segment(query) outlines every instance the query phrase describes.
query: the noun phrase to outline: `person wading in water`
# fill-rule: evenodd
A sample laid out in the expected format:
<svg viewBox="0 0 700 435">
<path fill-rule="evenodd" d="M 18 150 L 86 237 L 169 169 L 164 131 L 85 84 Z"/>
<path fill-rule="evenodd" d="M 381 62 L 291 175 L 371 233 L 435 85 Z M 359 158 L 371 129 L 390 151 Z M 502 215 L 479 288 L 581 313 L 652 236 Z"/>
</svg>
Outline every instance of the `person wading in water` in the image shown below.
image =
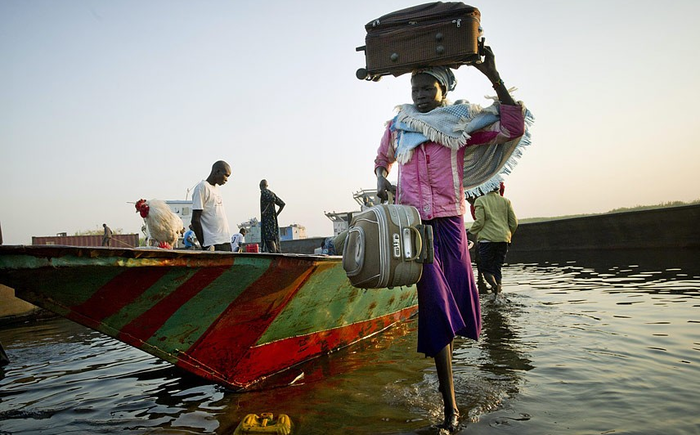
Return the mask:
<svg viewBox="0 0 700 435">
<path fill-rule="evenodd" d="M 525 131 L 525 108 L 514 101 L 500 77 L 491 48 L 486 46 L 484 63 L 474 65 L 492 84 L 501 103 L 484 109 L 470 104 L 449 104 L 445 95 L 455 88 L 456 80 L 452 71 L 444 67 L 432 67 L 413 71 L 411 80 L 412 104 L 401 105 L 395 118 L 389 122 L 380 143 L 375 162 L 378 195 L 384 200 L 392 186 L 386 178 L 393 164 L 398 163 L 400 168 L 396 192 L 396 203 L 417 207 L 424 223 L 432 226 L 434 233 L 435 259 L 432 264 L 424 264 L 422 277 L 417 284 L 419 306 L 417 351 L 434 358 L 444 405 L 444 422 L 440 427 L 451 432 L 458 430 L 459 414 L 455 393 L 452 368 L 453 340 L 456 334 L 478 340 L 481 329 L 481 317 L 478 293 L 472 270 L 463 216 L 467 210 L 464 186 L 473 173 L 464 169 L 473 163 L 483 168 L 494 167 L 493 176 L 498 176 L 499 164 L 494 164 L 494 158 L 510 159 L 509 147 L 499 148 L 499 144 L 518 144 Z M 474 149 L 495 146 L 494 153 L 479 153 Z"/>
</svg>

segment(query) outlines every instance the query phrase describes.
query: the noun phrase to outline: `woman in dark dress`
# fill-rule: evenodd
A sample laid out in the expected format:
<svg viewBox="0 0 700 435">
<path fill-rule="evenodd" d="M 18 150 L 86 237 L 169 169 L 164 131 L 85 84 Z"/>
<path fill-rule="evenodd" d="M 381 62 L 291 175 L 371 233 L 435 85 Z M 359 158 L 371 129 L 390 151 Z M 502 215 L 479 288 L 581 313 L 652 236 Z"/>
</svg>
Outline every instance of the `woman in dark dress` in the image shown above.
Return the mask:
<svg viewBox="0 0 700 435">
<path fill-rule="evenodd" d="M 263 252 L 277 253 L 281 252 L 278 221 L 277 217 L 286 204 L 274 193 L 268 189 L 268 182 L 264 178 L 260 183 L 261 196 L 260 197 L 261 223 L 261 241 Z"/>
</svg>

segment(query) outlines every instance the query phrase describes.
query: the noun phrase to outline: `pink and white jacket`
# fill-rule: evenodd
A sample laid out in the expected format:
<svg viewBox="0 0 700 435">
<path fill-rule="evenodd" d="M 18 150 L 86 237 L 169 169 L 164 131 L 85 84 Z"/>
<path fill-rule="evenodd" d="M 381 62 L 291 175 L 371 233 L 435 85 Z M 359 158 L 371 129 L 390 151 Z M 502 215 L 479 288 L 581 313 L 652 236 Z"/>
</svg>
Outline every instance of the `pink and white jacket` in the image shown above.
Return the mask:
<svg viewBox="0 0 700 435">
<path fill-rule="evenodd" d="M 398 204 L 411 205 L 419 210 L 422 220 L 430 220 L 436 218 L 465 215 L 467 208 L 464 189 L 462 183 L 464 172 L 464 157 L 466 148 L 472 146 L 484 146 L 508 142 L 524 135 L 525 128 L 524 109 L 520 106 L 500 105 L 500 121 L 472 133 L 465 146 L 455 150 L 434 142 L 426 142 L 414 149 L 411 159 L 406 164 L 399 164 L 399 169 L 396 200 Z M 374 168 L 383 167 L 389 172 L 395 162 L 396 132 L 392 131 L 390 121 L 380 142 Z"/>
</svg>

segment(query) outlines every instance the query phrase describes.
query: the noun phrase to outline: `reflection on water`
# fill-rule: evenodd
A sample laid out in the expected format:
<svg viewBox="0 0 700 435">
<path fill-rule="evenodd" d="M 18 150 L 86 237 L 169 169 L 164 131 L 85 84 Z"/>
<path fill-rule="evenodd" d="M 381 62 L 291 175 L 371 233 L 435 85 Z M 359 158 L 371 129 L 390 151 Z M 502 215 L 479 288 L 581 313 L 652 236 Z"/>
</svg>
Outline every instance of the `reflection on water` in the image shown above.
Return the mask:
<svg viewBox="0 0 700 435">
<path fill-rule="evenodd" d="M 454 356 L 456 389 L 462 414 L 462 434 L 542 434 L 553 433 L 602 434 L 700 434 L 700 419 L 696 410 L 700 397 L 700 280 L 697 255 L 634 253 L 588 258 L 568 253 L 546 263 L 513 257 L 504 272 L 505 291 L 499 298 L 489 295 L 482 297 L 483 335 L 479 343 L 458 338 Z M 359 344 L 289 371 L 289 381 L 304 373 L 294 386 L 237 394 L 201 380 L 137 350 L 65 320 L 58 319 L 19 327 L 0 329 L 0 338 L 12 362 L 0 370 L 0 434 L 67 433 L 198 433 L 231 434 L 245 414 L 262 412 L 285 413 L 293 419 L 296 434 L 384 434 L 437 433 L 430 427 L 441 420 L 442 407 L 433 362 L 415 352 L 415 319 Z"/>
</svg>

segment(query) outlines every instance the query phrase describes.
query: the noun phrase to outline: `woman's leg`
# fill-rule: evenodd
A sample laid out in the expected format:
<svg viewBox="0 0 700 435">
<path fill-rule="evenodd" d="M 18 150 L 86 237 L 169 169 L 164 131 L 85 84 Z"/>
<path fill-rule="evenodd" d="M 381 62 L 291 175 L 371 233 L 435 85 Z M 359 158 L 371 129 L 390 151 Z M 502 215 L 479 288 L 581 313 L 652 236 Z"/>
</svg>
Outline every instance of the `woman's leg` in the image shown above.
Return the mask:
<svg viewBox="0 0 700 435">
<path fill-rule="evenodd" d="M 443 398 L 444 404 L 444 423 L 442 427 L 450 431 L 457 430 L 459 413 L 457 406 L 453 380 L 452 361 L 452 349 L 453 343 L 451 342 L 440 351 L 434 358 L 440 387 L 439 388 Z"/>
</svg>

